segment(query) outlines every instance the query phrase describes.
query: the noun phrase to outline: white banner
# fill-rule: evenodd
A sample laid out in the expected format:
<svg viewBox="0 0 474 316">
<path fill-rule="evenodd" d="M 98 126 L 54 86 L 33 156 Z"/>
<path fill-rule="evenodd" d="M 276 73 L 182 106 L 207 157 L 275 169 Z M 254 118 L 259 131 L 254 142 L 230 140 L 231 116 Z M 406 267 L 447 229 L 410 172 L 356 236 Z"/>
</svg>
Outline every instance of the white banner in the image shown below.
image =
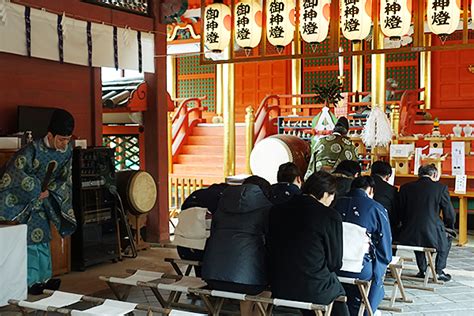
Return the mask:
<svg viewBox="0 0 474 316">
<path fill-rule="evenodd" d="M 87 34 L 87 22 L 73 19 L 65 17 L 63 25 L 64 51 L 64 62 L 81 65 L 88 66 Z M 79 47 L 85 47 L 85 49 L 76 49 Z"/>
<path fill-rule="evenodd" d="M 464 175 L 465 173 L 465 143 L 463 142 L 459 142 L 456 141 L 452 142 L 452 175 Z"/>
<path fill-rule="evenodd" d="M 59 61 L 58 36 L 57 26 L 58 15 L 41 10 L 31 9 L 30 17 L 31 23 L 31 55 L 38 58 Z M 5 3 L 0 13 L 0 52 L 10 53 L 27 56 L 26 44 L 25 7 L 11 3 Z M 86 21 L 63 17 L 63 50 L 64 62 L 86 66 L 88 65 L 88 54 Z M 92 22 L 92 66 L 97 67 L 114 67 L 113 27 Z M 118 28 L 117 36 L 119 69 L 139 70 L 139 65 L 137 31 L 129 29 Z M 154 73 L 154 34 L 142 32 L 142 71 Z"/>
</svg>

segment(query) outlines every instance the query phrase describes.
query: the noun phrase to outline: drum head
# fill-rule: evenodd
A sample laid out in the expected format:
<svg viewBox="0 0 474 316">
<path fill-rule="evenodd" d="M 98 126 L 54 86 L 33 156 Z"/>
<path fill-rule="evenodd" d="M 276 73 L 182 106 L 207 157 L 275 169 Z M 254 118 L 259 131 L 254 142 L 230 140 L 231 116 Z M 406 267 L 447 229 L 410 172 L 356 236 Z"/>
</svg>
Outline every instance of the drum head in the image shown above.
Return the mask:
<svg viewBox="0 0 474 316">
<path fill-rule="evenodd" d="M 148 173 L 143 171 L 138 171 L 132 178 L 129 184 L 128 190 L 128 194 L 130 203 L 136 212 L 143 213 L 147 213 L 152 209 L 156 202 L 157 194 L 156 184 L 152 176 Z"/>
<path fill-rule="evenodd" d="M 287 162 L 293 162 L 293 159 L 291 151 L 285 142 L 276 137 L 268 137 L 257 143 L 251 153 L 250 160 L 250 165 L 252 173 L 265 179 L 272 184 L 277 183 L 277 173 L 280 165 Z"/>
</svg>

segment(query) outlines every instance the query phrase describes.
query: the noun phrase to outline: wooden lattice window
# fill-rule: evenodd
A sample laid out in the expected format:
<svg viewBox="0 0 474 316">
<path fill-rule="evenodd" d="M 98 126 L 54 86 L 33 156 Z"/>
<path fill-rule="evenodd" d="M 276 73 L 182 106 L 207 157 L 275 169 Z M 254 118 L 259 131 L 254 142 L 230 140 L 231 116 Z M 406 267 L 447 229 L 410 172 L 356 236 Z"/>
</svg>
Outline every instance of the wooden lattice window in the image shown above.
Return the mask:
<svg viewBox="0 0 474 316">
<path fill-rule="evenodd" d="M 386 71 L 386 79 L 390 78 L 395 79 L 398 83 L 397 90 L 410 90 L 419 88 L 419 54 L 415 53 L 400 53 L 398 54 L 387 54 L 385 67 Z M 366 72 L 364 91 L 371 91 L 371 56 L 365 56 L 365 74 Z M 402 95 L 397 95 L 399 99 Z"/>
<path fill-rule="evenodd" d="M 143 134 L 139 127 L 131 126 L 104 126 L 103 133 L 103 146 L 109 147 L 115 149 L 115 168 L 117 171 L 122 170 L 138 170 L 144 167 L 144 139 Z"/>
<path fill-rule="evenodd" d="M 315 92 L 312 89 L 315 84 L 324 85 L 328 84 L 332 80 L 337 79 L 339 75 L 338 57 L 327 57 L 323 58 L 307 58 L 303 60 L 302 91 L 305 94 L 310 94 Z M 351 66 L 351 57 L 344 57 L 344 65 L 343 72 L 345 77 L 343 91 L 350 91 Z M 319 52 L 329 53 L 329 41 L 327 40 L 318 45 L 316 49 Z M 342 39 L 342 46 L 345 51 L 350 50 L 350 41 Z M 304 44 L 303 49 L 305 53 L 312 53 L 312 46 Z M 307 98 L 308 99 L 303 99 L 303 103 L 312 103 L 313 101 Z"/>
<path fill-rule="evenodd" d="M 207 96 L 207 99 L 202 101 L 202 106 L 207 106 L 209 112 L 215 112 L 215 89 L 216 85 L 215 80 L 215 65 L 200 65 L 199 56 L 186 56 L 177 58 L 177 97 L 182 98 L 198 97 Z"/>
<path fill-rule="evenodd" d="M 115 170 L 124 170 L 128 169 L 135 170 L 140 170 L 140 165 L 139 152 L 138 137 L 135 135 L 108 135 L 103 137 L 104 146 L 116 149 L 115 150 Z"/>
</svg>

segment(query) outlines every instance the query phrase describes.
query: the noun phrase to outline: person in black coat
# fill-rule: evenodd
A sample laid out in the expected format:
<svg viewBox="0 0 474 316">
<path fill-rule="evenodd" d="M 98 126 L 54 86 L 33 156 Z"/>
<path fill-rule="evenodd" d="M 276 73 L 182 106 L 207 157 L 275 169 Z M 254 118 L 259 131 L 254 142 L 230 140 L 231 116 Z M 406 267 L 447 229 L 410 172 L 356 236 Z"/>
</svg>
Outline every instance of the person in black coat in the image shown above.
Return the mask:
<svg viewBox="0 0 474 316">
<path fill-rule="evenodd" d="M 399 236 L 399 243 L 408 245 L 435 248 L 437 252 L 435 264 L 436 271 L 439 280 L 448 281 L 452 278 L 449 274 L 445 274 L 443 270 L 446 266 L 448 254 L 451 247 L 451 240 L 446 231 L 445 226 L 450 229 L 454 229 L 455 219 L 455 213 L 450 198 L 449 192 L 447 186 L 438 182 L 438 171 L 434 164 L 421 166 L 418 171 L 419 177 L 417 181 L 405 184 L 400 188 L 400 212 L 401 228 Z M 426 260 L 423 252 L 415 252 L 419 272 L 417 276 L 423 277 L 427 267 Z M 440 218 L 440 208 L 442 211 L 443 219 Z"/>
<path fill-rule="evenodd" d="M 270 184 L 261 177 L 253 176 L 246 179 L 243 185 L 237 186 L 231 186 L 224 191 L 212 220 L 211 233 L 206 245 L 202 267 L 202 277 L 212 289 L 256 295 L 263 291 L 268 286 L 268 279 L 266 265 L 266 237 L 268 230 L 268 213 L 272 205 L 268 198 L 270 191 Z"/>
<path fill-rule="evenodd" d="M 311 175 L 303 186 L 303 194 L 294 196 L 290 201 L 273 207 L 270 212 L 269 238 L 271 287 L 273 298 L 285 299 L 322 304 L 329 304 L 337 297 L 346 294 L 335 273 L 342 265 L 343 246 L 342 241 L 342 219 L 337 211 L 328 207 L 333 200 L 336 190 L 335 178 L 327 172 L 320 171 Z M 346 303 L 335 303 L 332 315 L 349 315 Z M 303 311 L 303 315 L 314 315 L 314 312 Z"/>
<path fill-rule="evenodd" d="M 285 202 L 291 199 L 295 195 L 301 194 L 301 187 L 302 183 L 300 170 L 295 164 L 291 162 L 287 162 L 279 166 L 279 169 L 277 175 L 277 179 L 278 183 L 272 185 L 271 190 L 270 201 L 274 204 L 280 204 Z"/>
<path fill-rule="evenodd" d="M 223 194 L 223 191 L 230 185 L 223 183 L 218 184 L 213 184 L 207 188 L 196 190 L 186 198 L 181 207 L 181 212 L 185 212 L 187 210 L 193 210 L 196 208 L 202 208 L 207 209 L 206 221 L 210 219 L 217 209 L 218 203 Z M 174 243 L 177 245 L 177 250 L 178 254 L 181 259 L 189 260 L 202 261 L 204 254 L 204 249 L 200 247 L 193 246 L 188 242 L 196 238 L 196 229 L 201 227 L 203 223 L 197 222 L 198 218 L 194 217 L 191 228 L 189 225 L 185 231 L 181 231 L 181 223 L 178 222 L 178 226 L 176 226 Z M 194 266 L 196 277 L 201 277 L 201 266 Z M 204 237 L 206 232 L 202 232 Z M 209 228 L 208 224 L 205 225 Z"/>
<path fill-rule="evenodd" d="M 389 163 L 382 161 L 377 161 L 372 164 L 371 169 L 371 174 L 375 182 L 374 195 L 373 199 L 383 205 L 387 211 L 389 216 L 392 235 L 393 241 L 396 241 L 397 235 L 399 228 L 399 210 L 398 212 L 399 204 L 399 198 L 398 189 L 394 186 L 388 183 L 388 181 L 392 174 L 392 169 Z"/>
</svg>

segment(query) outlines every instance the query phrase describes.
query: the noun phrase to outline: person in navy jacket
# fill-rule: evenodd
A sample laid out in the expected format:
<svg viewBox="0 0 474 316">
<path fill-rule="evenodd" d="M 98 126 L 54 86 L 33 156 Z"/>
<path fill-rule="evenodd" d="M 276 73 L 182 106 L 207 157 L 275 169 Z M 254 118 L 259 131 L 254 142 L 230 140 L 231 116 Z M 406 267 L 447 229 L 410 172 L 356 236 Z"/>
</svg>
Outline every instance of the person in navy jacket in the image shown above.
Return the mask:
<svg viewBox="0 0 474 316">
<path fill-rule="evenodd" d="M 369 300 L 373 311 L 375 312 L 384 297 L 384 292 L 383 281 L 388 264 L 391 262 L 392 256 L 391 245 L 392 241 L 390 224 L 387 211 L 380 203 L 376 202 L 373 198 L 375 183 L 372 177 L 369 176 L 357 177 L 352 183 L 351 189 L 347 195 L 338 199 L 335 208 L 341 215 L 343 221 L 366 228 L 370 246 L 368 252 L 364 255 L 362 272 L 358 273 L 339 271 L 337 275 L 341 276 L 355 278 L 372 281 L 369 293 Z M 361 299 L 358 289 L 353 285 L 344 285 L 348 299 L 347 303 L 351 315 L 358 315 Z"/>
<path fill-rule="evenodd" d="M 299 168 L 295 164 L 291 162 L 287 162 L 279 166 L 279 169 L 277 175 L 277 179 L 278 183 L 272 185 L 271 190 L 270 201 L 276 205 L 289 201 L 294 195 L 298 195 L 302 193 L 301 189 L 302 183 L 301 174 Z"/>
</svg>

